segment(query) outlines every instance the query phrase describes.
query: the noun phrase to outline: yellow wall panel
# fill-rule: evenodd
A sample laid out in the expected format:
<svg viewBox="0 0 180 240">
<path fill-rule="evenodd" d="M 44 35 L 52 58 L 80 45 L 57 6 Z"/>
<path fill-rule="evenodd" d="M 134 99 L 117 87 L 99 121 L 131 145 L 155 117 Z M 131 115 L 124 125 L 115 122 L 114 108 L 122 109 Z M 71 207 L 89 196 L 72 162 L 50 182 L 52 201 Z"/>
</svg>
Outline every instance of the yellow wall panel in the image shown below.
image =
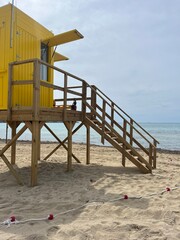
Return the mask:
<svg viewBox="0 0 180 240">
<path fill-rule="evenodd" d="M 36 58 L 41 59 L 41 40 L 54 36 L 51 32 L 33 19 L 15 7 L 14 11 L 12 42 L 12 46 L 10 46 L 10 33 L 11 11 L 11 3 L 5 6 L 0 8 L 0 74 L 0 109 L 7 109 L 8 91 L 8 63 L 15 61 L 19 61 Z M 18 106 L 32 106 L 33 102 L 33 89 L 32 85 L 13 85 L 12 104 L 13 107 Z M 30 64 L 15 66 L 13 70 L 13 80 L 33 80 L 33 63 Z M 45 107 L 52 107 L 53 103 L 53 93 L 52 89 L 41 87 L 40 102 L 40 106 Z M 52 70 L 49 70 L 48 77 L 48 82 L 53 83 L 53 75 Z M 48 62 L 52 64 L 51 59 L 53 48 L 49 48 L 49 60 Z"/>
<path fill-rule="evenodd" d="M 8 73 L 0 73 L 0 109 L 7 109 L 7 98 L 8 86 L 8 82 L 6 81 L 7 77 L 6 78 L 7 74 Z"/>
</svg>

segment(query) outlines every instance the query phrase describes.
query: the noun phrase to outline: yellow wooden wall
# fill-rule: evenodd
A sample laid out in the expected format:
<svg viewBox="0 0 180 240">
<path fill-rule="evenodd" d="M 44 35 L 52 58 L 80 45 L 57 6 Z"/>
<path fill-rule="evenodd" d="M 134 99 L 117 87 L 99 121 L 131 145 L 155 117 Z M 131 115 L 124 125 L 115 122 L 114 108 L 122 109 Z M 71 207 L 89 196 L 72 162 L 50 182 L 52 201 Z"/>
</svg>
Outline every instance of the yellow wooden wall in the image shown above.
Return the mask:
<svg viewBox="0 0 180 240">
<path fill-rule="evenodd" d="M 0 8 L 0 109 L 6 109 L 7 107 L 7 100 L 8 84 L 7 77 L 8 79 L 7 70 L 8 70 L 7 65 L 7 59 L 13 60 L 12 59 L 12 57 L 13 51 L 7 51 L 7 39 L 10 39 L 9 33 L 7 30 L 7 26 L 11 25 L 10 24 L 9 19 L 8 21 L 7 16 L 4 12 L 3 9 Z"/>
<path fill-rule="evenodd" d="M 40 58 L 41 50 L 41 40 L 54 36 L 51 32 L 34 20 L 18 9 L 14 8 L 13 35 L 12 44 L 12 48 L 10 48 L 10 33 L 11 11 L 11 3 L 5 6 L 0 8 L 0 52 L 3 54 L 0 54 L 0 109 L 7 109 L 8 89 L 8 63 L 15 61 L 20 61 L 35 58 Z M 32 106 L 32 85 L 19 85 L 17 86 L 13 86 L 12 105 L 15 106 Z M 13 80 L 33 80 L 33 64 L 25 64 L 27 65 L 16 66 L 14 69 Z M 52 107 L 53 103 L 53 94 L 52 90 L 41 86 L 40 106 L 45 107 Z M 53 83 L 53 74 L 51 70 L 49 72 L 48 82 Z M 53 49 L 49 49 L 49 64 Z"/>
</svg>

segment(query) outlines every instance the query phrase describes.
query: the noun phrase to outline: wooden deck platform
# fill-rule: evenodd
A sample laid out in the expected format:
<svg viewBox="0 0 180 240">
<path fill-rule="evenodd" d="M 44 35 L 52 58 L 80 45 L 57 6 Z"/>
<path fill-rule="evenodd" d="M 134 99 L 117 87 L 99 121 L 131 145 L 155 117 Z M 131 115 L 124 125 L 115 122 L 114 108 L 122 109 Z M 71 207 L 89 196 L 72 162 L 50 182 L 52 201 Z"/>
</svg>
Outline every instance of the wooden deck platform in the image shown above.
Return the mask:
<svg viewBox="0 0 180 240">
<path fill-rule="evenodd" d="M 19 107 L 18 109 L 14 108 L 11 113 L 11 119 L 9 119 L 8 112 L 7 110 L 0 110 L 0 121 L 4 121 L 5 122 L 10 121 L 15 122 L 13 121 L 19 122 L 32 121 L 34 120 L 34 116 L 33 109 L 31 108 L 24 108 L 26 107 L 21 108 Z M 55 107 L 51 107 L 53 108 L 40 108 L 39 113 L 38 121 L 51 122 L 63 122 L 64 120 L 64 112 L 61 108 Z M 66 112 L 66 118 L 71 120 L 72 121 L 82 121 L 82 111 L 68 110 Z"/>
</svg>

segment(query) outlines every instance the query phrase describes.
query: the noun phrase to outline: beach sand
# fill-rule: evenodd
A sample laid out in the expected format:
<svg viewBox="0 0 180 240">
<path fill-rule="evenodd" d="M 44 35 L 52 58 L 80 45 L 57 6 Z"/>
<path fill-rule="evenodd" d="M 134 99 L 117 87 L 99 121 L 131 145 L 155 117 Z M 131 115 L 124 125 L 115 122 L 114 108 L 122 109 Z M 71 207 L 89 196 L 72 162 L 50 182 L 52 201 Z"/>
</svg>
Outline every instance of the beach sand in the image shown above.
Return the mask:
<svg viewBox="0 0 180 240">
<path fill-rule="evenodd" d="M 19 221 L 34 219 L 48 218 L 49 214 L 53 214 L 54 220 L 31 221 L 19 224 L 13 224 L 8 227 L 4 225 L 0 225 L 0 239 L 5 240 L 19 240 L 23 239 L 30 240 L 45 240 L 49 239 L 56 240 L 121 240 L 134 240 L 138 239 L 145 240 L 171 240 L 180 239 L 180 187 L 180 154 L 175 152 L 159 151 L 157 161 L 157 169 L 153 170 L 153 174 L 143 174 L 135 167 L 128 162 L 126 168 L 122 167 L 121 162 L 121 154 L 111 147 L 91 146 L 91 164 L 86 166 L 86 146 L 82 144 L 73 144 L 73 153 L 80 159 L 81 164 L 76 163 L 73 159 L 73 171 L 66 172 L 67 153 L 62 147 L 56 152 L 46 161 L 42 160 L 57 144 L 41 144 L 41 159 L 39 163 L 38 174 L 38 187 L 29 187 L 30 181 L 31 145 L 26 142 L 18 142 L 17 149 L 16 169 L 20 174 L 24 182 L 24 186 L 17 185 L 16 181 L 9 171 L 1 159 L 0 164 L 0 221 L 1 223 L 13 216 Z M 10 151 L 8 150 L 5 155 L 10 158 Z M 0 142 L 0 149 L 4 146 L 4 142 Z M 128 199 L 124 199 L 124 195 L 128 195 Z M 170 191 L 167 191 L 167 186 Z"/>
</svg>

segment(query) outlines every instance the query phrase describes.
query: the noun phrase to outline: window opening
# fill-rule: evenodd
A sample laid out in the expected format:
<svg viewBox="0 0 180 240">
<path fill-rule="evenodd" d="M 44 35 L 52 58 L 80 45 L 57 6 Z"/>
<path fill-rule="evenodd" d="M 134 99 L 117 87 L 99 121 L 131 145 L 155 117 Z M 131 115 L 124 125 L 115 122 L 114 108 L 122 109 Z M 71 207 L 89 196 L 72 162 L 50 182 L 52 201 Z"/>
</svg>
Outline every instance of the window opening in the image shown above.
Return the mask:
<svg viewBox="0 0 180 240">
<path fill-rule="evenodd" d="M 42 43 L 41 44 L 41 60 L 48 63 L 48 46 L 46 44 Z M 42 64 L 41 65 L 40 74 L 42 75 L 40 76 L 41 80 L 49 81 L 48 80 L 48 67 L 46 65 Z"/>
</svg>

